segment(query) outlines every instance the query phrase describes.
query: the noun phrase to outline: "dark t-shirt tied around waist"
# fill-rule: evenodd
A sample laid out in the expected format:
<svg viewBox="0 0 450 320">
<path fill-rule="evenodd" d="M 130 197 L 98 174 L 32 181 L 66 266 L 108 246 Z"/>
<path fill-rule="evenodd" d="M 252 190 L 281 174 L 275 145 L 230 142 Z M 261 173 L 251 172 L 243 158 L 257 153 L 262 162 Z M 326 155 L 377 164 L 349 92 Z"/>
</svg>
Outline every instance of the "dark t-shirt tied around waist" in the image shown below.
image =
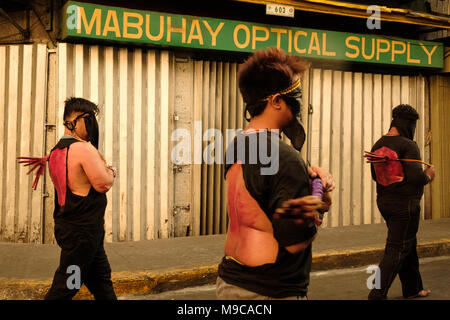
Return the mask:
<svg viewBox="0 0 450 320">
<path fill-rule="evenodd" d="M 304 296 L 307 292 L 312 259 L 311 245 L 304 250 L 294 254 L 287 251 L 285 247 L 311 239 L 317 232 L 315 225 L 311 227 L 303 225 L 297 225 L 290 219 L 272 219 L 276 209 L 281 207 L 283 202 L 292 199 L 310 195 L 311 190 L 307 168 L 299 152 L 281 140 L 278 134 L 265 130 L 255 132 L 245 133 L 239 132 L 227 150 L 226 156 L 225 175 L 234 163 L 241 163 L 243 177 L 247 191 L 267 216 L 272 223 L 275 238 L 279 244 L 276 262 L 254 267 L 246 266 L 225 256 L 219 266 L 218 275 L 226 282 L 265 296 L 280 298 L 292 296 Z"/>
</svg>

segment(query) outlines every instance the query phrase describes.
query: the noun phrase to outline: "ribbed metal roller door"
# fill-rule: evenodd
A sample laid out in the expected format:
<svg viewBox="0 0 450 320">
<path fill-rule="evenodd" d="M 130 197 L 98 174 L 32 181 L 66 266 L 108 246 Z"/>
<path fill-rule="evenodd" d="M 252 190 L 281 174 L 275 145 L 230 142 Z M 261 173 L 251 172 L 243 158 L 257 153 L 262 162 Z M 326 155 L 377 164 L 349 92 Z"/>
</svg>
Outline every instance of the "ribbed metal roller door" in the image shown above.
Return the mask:
<svg viewBox="0 0 450 320">
<path fill-rule="evenodd" d="M 417 109 L 421 119 L 417 127 L 416 138 L 423 158 L 427 158 L 429 153 L 425 146 L 426 127 L 425 100 L 425 85 L 424 78 L 420 76 L 410 76 L 353 72 L 319 69 L 312 69 L 310 73 L 306 73 L 303 80 L 305 105 L 302 114 L 303 121 L 309 134 L 302 155 L 314 166 L 319 166 L 333 174 L 336 184 L 336 189 L 333 193 L 333 208 L 326 216 L 323 227 L 333 227 L 364 224 L 382 223 L 382 218 L 376 205 L 376 187 L 371 178 L 369 165 L 363 160 L 363 152 L 370 149 L 374 142 L 388 130 L 391 119 L 391 109 L 401 103 L 408 103 Z M 194 94 L 202 97 L 202 108 L 203 132 L 208 128 L 219 128 L 225 137 L 225 128 L 242 128 L 246 125 L 243 116 L 243 102 L 237 88 L 236 77 L 237 65 L 205 61 L 196 63 L 195 79 L 203 85 L 202 90 L 198 87 Z M 214 234 L 226 232 L 226 197 L 222 166 L 202 164 L 201 171 L 201 191 L 200 234 Z M 422 219 L 424 216 L 426 199 L 422 200 Z M 309 111 L 313 112 L 308 116 Z"/>
<path fill-rule="evenodd" d="M 311 164 L 320 166 L 332 173 L 336 183 L 336 189 L 333 193 L 333 205 L 331 211 L 326 215 L 324 227 L 331 227 L 377 223 L 383 222 L 376 205 L 376 187 L 371 178 L 370 167 L 363 159 L 363 154 L 365 150 L 369 151 L 375 141 L 388 131 L 391 119 L 391 110 L 400 103 L 407 103 L 416 108 L 420 116 L 416 132 L 416 140 L 418 144 L 423 158 L 428 156 L 425 146 L 426 126 L 427 115 L 425 113 L 425 83 L 423 77 L 353 72 L 319 69 L 312 69 L 310 75 L 310 101 L 312 113 L 309 118 L 310 142 L 307 146 L 307 157 Z M 422 208 L 427 200 L 423 199 Z M 422 219 L 425 214 L 422 209 Z"/>
<path fill-rule="evenodd" d="M 18 164 L 16 157 L 21 156 L 44 156 L 44 147 L 46 103 L 48 54 L 46 45 L 11 45 L 9 46 L 0 46 L 0 68 L 3 72 L 0 76 L 0 231 L 0 240 L 14 242 L 41 243 L 43 238 L 43 199 L 42 178 L 34 193 L 31 188 L 33 177 L 26 175 L 27 170 Z"/>
<path fill-rule="evenodd" d="M 227 136 L 227 130 L 241 129 L 245 126 L 243 114 L 243 102 L 237 86 L 236 77 L 238 64 L 232 62 L 196 61 L 194 65 L 194 96 L 196 100 L 194 104 L 194 113 L 197 115 L 195 119 L 202 122 L 202 133 L 203 137 L 202 146 L 203 155 L 210 150 L 208 146 L 214 145 L 214 157 L 218 151 L 222 159 L 227 146 L 233 135 Z M 207 164 L 204 157 L 201 165 L 197 165 L 197 170 L 194 169 L 194 179 L 200 183 L 194 183 L 194 209 L 193 213 L 194 217 L 194 231 L 194 235 L 205 235 L 225 233 L 227 227 L 226 194 L 223 165 L 216 163 Z M 213 136 L 214 131 L 217 135 L 220 131 L 220 135 Z"/>
<path fill-rule="evenodd" d="M 106 241 L 133 241 L 169 237 L 171 231 L 170 216 L 173 191 L 171 186 L 172 174 L 170 162 L 170 132 L 172 131 L 171 108 L 173 89 L 170 78 L 173 73 L 173 57 L 168 51 L 150 50 L 132 48 L 60 43 L 58 47 L 58 65 L 57 140 L 63 133 L 62 118 L 65 99 L 70 96 L 83 97 L 99 104 L 100 110 L 99 122 L 100 130 L 100 138 L 99 151 L 104 154 L 107 161 L 118 168 L 118 176 L 111 191 L 107 193 L 108 203 L 105 215 Z"/>
</svg>

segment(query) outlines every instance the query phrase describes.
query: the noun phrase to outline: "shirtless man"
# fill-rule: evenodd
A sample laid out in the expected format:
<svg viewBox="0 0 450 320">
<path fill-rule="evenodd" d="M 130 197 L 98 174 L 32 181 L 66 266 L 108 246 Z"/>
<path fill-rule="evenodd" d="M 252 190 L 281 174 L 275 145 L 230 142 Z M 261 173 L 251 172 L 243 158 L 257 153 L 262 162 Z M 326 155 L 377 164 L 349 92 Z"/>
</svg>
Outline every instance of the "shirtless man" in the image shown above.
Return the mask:
<svg viewBox="0 0 450 320">
<path fill-rule="evenodd" d="M 112 300 L 116 299 L 111 279 L 111 269 L 103 246 L 104 234 L 104 215 L 107 203 L 106 193 L 113 185 L 116 172 L 112 166 L 107 166 L 105 160 L 98 150 L 98 125 L 95 117 L 98 112 L 98 107 L 90 101 L 79 98 L 71 98 L 65 101 L 64 121 L 65 131 L 64 135 L 52 150 L 49 157 L 49 168 L 51 177 L 55 187 L 55 208 L 54 213 L 56 241 L 61 248 L 60 264 L 55 273 L 52 285 L 45 297 L 46 300 L 65 299 L 72 299 L 84 283 L 96 299 L 107 300 Z M 72 276 L 78 273 L 80 277 L 78 282 Z"/>
<path fill-rule="evenodd" d="M 239 86 L 251 118 L 248 127 L 238 135 L 228 148 L 225 171 L 227 186 L 229 225 L 225 246 L 225 255 L 219 266 L 216 291 L 219 299 L 305 299 L 309 282 L 309 275 L 311 264 L 311 243 L 316 236 L 317 231 L 316 226 L 320 224 L 318 217 L 318 210 L 326 211 L 331 203 L 329 193 L 334 187 L 330 175 L 325 173 L 319 168 L 308 168 L 298 152 L 304 143 L 305 135 L 302 125 L 298 120 L 301 104 L 300 74 L 307 68 L 304 62 L 277 49 L 270 49 L 266 51 L 258 51 L 239 67 Z M 260 160 L 261 153 L 257 152 L 258 161 L 250 161 L 252 149 L 255 141 L 265 141 L 270 148 L 271 159 L 271 165 L 279 169 L 274 174 L 264 175 L 262 170 L 268 166 Z M 322 178 L 325 188 L 325 202 L 311 194 L 310 178 L 318 175 Z M 293 147 L 282 141 L 279 135 L 280 130 L 284 132 L 292 142 Z M 276 216 L 289 217 L 289 212 L 294 219 L 277 219 Z"/>
</svg>

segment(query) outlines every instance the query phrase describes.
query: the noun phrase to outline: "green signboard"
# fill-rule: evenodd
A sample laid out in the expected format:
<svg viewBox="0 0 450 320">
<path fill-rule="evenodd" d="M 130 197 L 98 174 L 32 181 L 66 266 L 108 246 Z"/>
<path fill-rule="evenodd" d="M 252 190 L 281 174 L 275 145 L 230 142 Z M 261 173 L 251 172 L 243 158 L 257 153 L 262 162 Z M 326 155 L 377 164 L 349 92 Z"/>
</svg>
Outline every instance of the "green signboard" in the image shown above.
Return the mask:
<svg viewBox="0 0 450 320">
<path fill-rule="evenodd" d="M 398 65 L 416 67 L 443 68 L 443 43 L 424 41 L 311 29 L 279 26 L 230 20 L 189 16 L 112 7 L 69 1 L 63 9 L 63 39 L 72 38 L 87 38 L 130 43 L 203 49 L 240 52 L 253 52 L 261 48 L 278 47 L 291 54 L 313 58 L 317 58 Z"/>
</svg>

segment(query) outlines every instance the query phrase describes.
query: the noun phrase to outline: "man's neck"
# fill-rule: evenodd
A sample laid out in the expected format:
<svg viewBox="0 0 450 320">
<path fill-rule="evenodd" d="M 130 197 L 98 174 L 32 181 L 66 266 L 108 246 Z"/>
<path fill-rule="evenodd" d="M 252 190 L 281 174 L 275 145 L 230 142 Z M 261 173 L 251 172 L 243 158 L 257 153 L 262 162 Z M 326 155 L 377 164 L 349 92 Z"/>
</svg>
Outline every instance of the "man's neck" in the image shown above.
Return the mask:
<svg viewBox="0 0 450 320">
<path fill-rule="evenodd" d="M 73 137 L 73 135 L 71 131 L 66 128 L 65 127 L 64 136 L 68 137 L 70 137 L 68 136 Z"/>
<path fill-rule="evenodd" d="M 81 141 L 85 141 L 83 140 L 77 135 L 66 128 L 64 132 L 63 137 L 70 138 L 68 137 Z"/>
<path fill-rule="evenodd" d="M 396 127 L 391 127 L 387 134 L 385 135 L 388 136 L 398 136 L 399 134 L 398 129 L 397 131 Z"/>
<path fill-rule="evenodd" d="M 263 118 L 256 117 L 251 119 L 246 129 L 253 129 L 257 130 L 259 129 L 276 130 L 281 130 L 280 126 L 273 121 L 269 120 L 271 119 Z"/>
</svg>

